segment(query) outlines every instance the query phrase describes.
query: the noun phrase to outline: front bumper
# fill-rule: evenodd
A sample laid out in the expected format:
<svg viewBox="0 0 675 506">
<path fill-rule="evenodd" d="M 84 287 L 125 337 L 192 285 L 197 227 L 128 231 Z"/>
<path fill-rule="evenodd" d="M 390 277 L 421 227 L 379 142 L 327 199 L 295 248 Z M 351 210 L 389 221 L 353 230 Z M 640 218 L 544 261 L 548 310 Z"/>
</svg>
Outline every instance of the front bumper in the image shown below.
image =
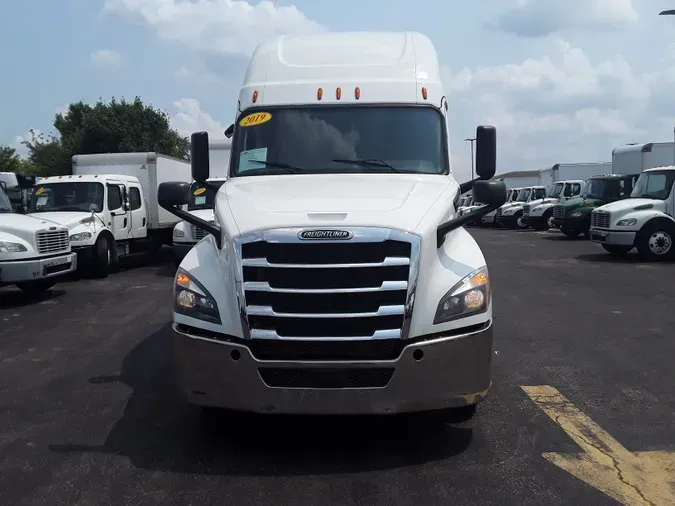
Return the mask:
<svg viewBox="0 0 675 506">
<path fill-rule="evenodd" d="M 633 231 L 620 231 L 590 227 L 590 239 L 594 242 L 604 244 L 622 246 L 632 246 L 634 245 L 637 232 Z"/>
<path fill-rule="evenodd" d="M 481 217 L 481 224 L 486 225 L 493 225 L 495 224 L 496 216 L 495 212 L 493 212 L 485 215 Z"/>
<path fill-rule="evenodd" d="M 484 399 L 491 384 L 491 368 L 493 329 L 491 322 L 477 328 L 471 328 L 467 333 L 448 336 L 432 336 L 406 344 L 395 358 L 361 360 L 309 359 L 263 356 L 241 340 L 220 340 L 197 329 L 174 324 L 174 353 L 177 381 L 180 391 L 193 404 L 260 413 L 309 414 L 389 414 L 428 411 L 476 404 Z M 315 343 L 275 342 L 271 344 L 290 344 L 304 346 L 308 352 Z M 329 343 L 341 347 L 351 343 Z"/>
<path fill-rule="evenodd" d="M 4 285 L 30 281 L 34 281 L 66 275 L 76 270 L 77 266 L 77 254 L 73 252 L 69 253 L 56 255 L 46 257 L 23 260 L 7 261 L 0 262 L 0 284 Z"/>
</svg>

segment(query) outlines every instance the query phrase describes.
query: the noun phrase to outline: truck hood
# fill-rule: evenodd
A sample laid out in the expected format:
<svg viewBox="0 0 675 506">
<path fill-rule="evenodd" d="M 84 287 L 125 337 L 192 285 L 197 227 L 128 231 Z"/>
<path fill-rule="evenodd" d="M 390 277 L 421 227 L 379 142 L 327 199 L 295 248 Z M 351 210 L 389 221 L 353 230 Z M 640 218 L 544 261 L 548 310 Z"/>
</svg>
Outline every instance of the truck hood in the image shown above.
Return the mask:
<svg viewBox="0 0 675 506">
<path fill-rule="evenodd" d="M 214 210 L 212 209 L 200 209 L 198 210 L 188 211 L 191 215 L 196 216 L 196 217 L 206 221 L 212 221 L 214 218 Z"/>
<path fill-rule="evenodd" d="M 621 213 L 633 211 L 638 207 L 648 205 L 654 206 L 651 209 L 664 212 L 666 211 L 666 202 L 662 200 L 642 198 L 629 198 L 610 203 L 602 206 L 599 209 L 613 213 Z"/>
<path fill-rule="evenodd" d="M 556 198 L 546 198 L 542 199 L 539 199 L 532 201 L 527 204 L 533 207 L 544 204 L 553 204 L 558 203 L 558 199 Z"/>
<path fill-rule="evenodd" d="M 559 203 L 565 206 L 566 210 L 570 210 L 578 208 L 583 206 L 587 207 L 592 208 L 602 205 L 602 201 L 596 199 L 588 198 L 575 197 L 565 202 Z"/>
<path fill-rule="evenodd" d="M 448 175 L 376 174 L 318 174 L 314 175 L 288 175 L 232 178 L 225 183 L 218 194 L 218 200 L 225 199 L 240 233 L 269 228 L 300 226 L 380 226 L 412 232 L 453 180 Z"/>
<path fill-rule="evenodd" d="M 41 212 L 28 215 L 32 217 L 51 221 L 62 225 L 71 230 L 82 224 L 81 220 L 90 218 L 93 214 L 89 212 Z"/>
<path fill-rule="evenodd" d="M 0 233 L 4 233 L 23 238 L 32 238 L 36 231 L 48 229 L 51 227 L 64 228 L 57 223 L 46 219 L 41 219 L 27 215 L 15 213 L 2 213 L 0 216 Z"/>
</svg>

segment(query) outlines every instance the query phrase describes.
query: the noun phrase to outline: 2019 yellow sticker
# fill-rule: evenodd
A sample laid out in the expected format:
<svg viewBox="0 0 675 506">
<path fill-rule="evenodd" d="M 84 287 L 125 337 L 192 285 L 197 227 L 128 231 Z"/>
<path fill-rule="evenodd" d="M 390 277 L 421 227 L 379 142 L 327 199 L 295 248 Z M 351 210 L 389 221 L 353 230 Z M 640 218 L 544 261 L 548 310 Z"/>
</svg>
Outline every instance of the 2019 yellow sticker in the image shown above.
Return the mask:
<svg viewBox="0 0 675 506">
<path fill-rule="evenodd" d="M 44 187 L 40 187 L 35 193 L 35 195 L 40 195 L 45 192 L 45 188 Z"/>
<path fill-rule="evenodd" d="M 248 115 L 240 120 L 239 124 L 241 127 L 245 127 L 256 126 L 268 122 L 272 117 L 271 113 L 265 112 L 256 112 Z"/>
<path fill-rule="evenodd" d="M 203 194 L 206 190 L 206 188 L 199 188 L 193 192 L 193 195 L 197 196 Z"/>
</svg>

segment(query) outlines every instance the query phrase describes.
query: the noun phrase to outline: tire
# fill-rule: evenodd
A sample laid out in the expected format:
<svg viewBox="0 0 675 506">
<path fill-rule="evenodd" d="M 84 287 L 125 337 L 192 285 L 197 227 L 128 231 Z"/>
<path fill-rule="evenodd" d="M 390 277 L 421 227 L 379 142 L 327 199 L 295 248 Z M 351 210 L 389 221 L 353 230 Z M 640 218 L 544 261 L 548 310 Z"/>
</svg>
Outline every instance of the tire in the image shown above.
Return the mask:
<svg viewBox="0 0 675 506">
<path fill-rule="evenodd" d="M 111 269 L 111 265 L 113 260 L 113 254 L 111 242 L 108 236 L 103 234 L 98 237 L 93 249 L 91 270 L 94 277 L 102 279 L 107 277 Z"/>
<path fill-rule="evenodd" d="M 633 246 L 612 245 L 608 244 L 602 244 L 602 247 L 609 253 L 614 256 L 620 257 L 628 254 L 633 248 Z"/>
<path fill-rule="evenodd" d="M 19 283 L 18 282 L 16 286 L 25 293 L 30 296 L 36 296 L 48 290 L 54 286 L 56 282 L 51 280 L 40 280 L 38 281 L 31 281 Z"/>
<path fill-rule="evenodd" d="M 529 228 L 529 227 L 530 226 L 523 222 L 523 213 L 522 211 L 518 211 L 514 216 L 514 228 L 519 230 L 523 230 Z"/>
<path fill-rule="evenodd" d="M 571 229 L 566 227 L 562 227 L 561 231 L 565 236 L 571 238 L 577 238 L 580 232 L 577 230 Z"/>
<path fill-rule="evenodd" d="M 649 261 L 662 261 L 672 259 L 675 255 L 675 246 L 673 242 L 675 239 L 675 225 L 664 220 L 661 220 L 653 222 L 649 222 L 637 233 L 636 244 L 639 253 L 642 258 Z"/>
</svg>

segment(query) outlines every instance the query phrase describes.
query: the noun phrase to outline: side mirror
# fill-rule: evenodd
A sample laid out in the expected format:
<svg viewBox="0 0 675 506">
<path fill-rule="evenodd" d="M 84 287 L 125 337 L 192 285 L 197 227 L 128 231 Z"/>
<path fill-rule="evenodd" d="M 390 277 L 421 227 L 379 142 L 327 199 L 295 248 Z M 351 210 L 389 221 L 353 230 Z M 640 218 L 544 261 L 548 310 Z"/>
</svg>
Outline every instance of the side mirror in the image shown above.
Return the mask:
<svg viewBox="0 0 675 506">
<path fill-rule="evenodd" d="M 165 209 L 170 208 L 175 206 L 180 207 L 189 204 L 190 200 L 190 184 L 185 182 L 164 182 L 159 185 L 158 190 L 158 203 Z"/>
<path fill-rule="evenodd" d="M 205 183 L 209 176 L 210 171 L 209 156 L 209 137 L 207 132 L 203 131 L 199 132 L 196 132 L 191 135 L 191 160 L 192 178 L 199 183 Z"/>
<path fill-rule="evenodd" d="M 506 201 L 506 187 L 504 181 L 475 181 L 472 192 L 473 194 L 474 202 L 479 202 L 487 205 L 493 208 L 501 207 Z"/>
<path fill-rule="evenodd" d="M 483 180 L 489 180 L 495 175 L 496 169 L 496 129 L 492 126 L 478 126 L 476 132 L 476 174 Z"/>
<path fill-rule="evenodd" d="M 234 124 L 231 124 L 225 131 L 224 133 L 226 137 L 228 139 L 232 137 L 234 132 Z"/>
</svg>

